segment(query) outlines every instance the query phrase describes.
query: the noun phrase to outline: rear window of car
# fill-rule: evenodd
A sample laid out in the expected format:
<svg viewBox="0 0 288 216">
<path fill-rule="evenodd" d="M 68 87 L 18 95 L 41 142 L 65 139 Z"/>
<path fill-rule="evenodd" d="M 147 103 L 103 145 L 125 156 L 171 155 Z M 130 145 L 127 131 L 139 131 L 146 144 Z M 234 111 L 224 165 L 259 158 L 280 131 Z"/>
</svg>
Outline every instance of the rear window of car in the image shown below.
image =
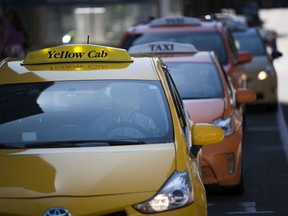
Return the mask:
<svg viewBox="0 0 288 216">
<path fill-rule="evenodd" d="M 135 144 L 139 140 L 144 143 L 164 143 L 173 141 L 173 132 L 169 108 L 167 102 L 163 89 L 159 81 L 133 81 L 117 80 L 103 81 L 76 81 L 54 82 L 0 85 L 0 148 L 6 146 L 22 148 L 29 145 L 37 147 L 37 144 L 42 144 L 47 142 L 56 143 L 50 146 L 57 147 L 57 142 L 68 142 L 73 141 L 76 148 L 79 143 L 96 143 L 100 141 L 107 142 L 109 145 L 109 140 L 130 140 Z M 119 114 L 130 104 L 129 99 L 134 96 L 137 92 L 136 99 L 132 102 L 134 115 L 129 116 L 133 120 L 127 121 L 118 118 Z M 132 126 L 135 122 L 139 126 Z M 136 93 L 134 89 L 138 89 Z"/>
<path fill-rule="evenodd" d="M 245 31 L 241 32 L 233 32 L 233 35 L 236 41 L 236 46 L 238 50 L 242 51 L 246 51 L 250 52 L 253 56 L 261 56 L 266 55 L 266 48 L 260 36 L 255 33 L 255 34 L 245 32 Z"/>
<path fill-rule="evenodd" d="M 216 67 L 212 64 L 208 63 L 194 63 L 190 62 L 184 63 L 183 62 L 179 63 L 168 62 L 166 63 L 169 68 L 172 77 L 178 89 L 182 99 L 196 99 L 219 98 L 223 98 L 224 94 L 223 85 L 220 77 Z"/>
<path fill-rule="evenodd" d="M 129 35 L 122 47 L 128 50 L 131 46 L 152 42 L 159 41 L 167 41 L 185 43 L 192 44 L 200 51 L 215 51 L 218 55 L 219 59 L 222 64 L 227 64 L 228 60 L 224 41 L 220 33 L 216 32 L 156 32 L 146 32 L 148 33 L 137 34 L 133 34 Z"/>
</svg>

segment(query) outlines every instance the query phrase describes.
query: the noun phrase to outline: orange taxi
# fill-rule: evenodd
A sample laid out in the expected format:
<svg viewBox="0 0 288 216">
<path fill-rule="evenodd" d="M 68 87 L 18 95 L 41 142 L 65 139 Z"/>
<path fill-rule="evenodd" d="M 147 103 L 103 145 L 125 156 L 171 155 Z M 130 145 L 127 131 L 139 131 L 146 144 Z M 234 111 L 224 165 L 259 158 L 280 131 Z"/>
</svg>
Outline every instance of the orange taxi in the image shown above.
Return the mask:
<svg viewBox="0 0 288 216">
<path fill-rule="evenodd" d="M 255 92 L 244 88 L 240 88 L 236 91 L 230 81 L 223 69 L 214 51 L 197 51 L 193 45 L 188 44 L 159 41 L 158 42 L 148 43 L 131 47 L 128 51 L 131 55 L 146 55 L 147 53 L 159 55 L 168 68 L 193 122 L 195 123 L 200 122 L 210 123 L 218 126 L 223 129 L 225 136 L 222 142 L 216 145 L 210 146 L 206 146 L 199 150 L 204 152 L 201 161 L 203 183 L 206 185 L 215 185 L 221 188 L 225 188 L 235 194 L 240 194 L 244 193 L 242 158 L 243 117 L 239 108 L 239 104 L 253 101 L 257 98 Z"/>
</svg>

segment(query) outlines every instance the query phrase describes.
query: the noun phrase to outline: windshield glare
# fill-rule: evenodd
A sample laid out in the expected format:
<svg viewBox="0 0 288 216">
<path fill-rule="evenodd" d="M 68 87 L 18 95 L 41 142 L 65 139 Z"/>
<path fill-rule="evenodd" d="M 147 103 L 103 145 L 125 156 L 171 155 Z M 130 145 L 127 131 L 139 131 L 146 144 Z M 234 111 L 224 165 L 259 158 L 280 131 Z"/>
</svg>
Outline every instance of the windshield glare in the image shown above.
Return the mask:
<svg viewBox="0 0 288 216">
<path fill-rule="evenodd" d="M 193 99 L 216 98 L 224 98 L 224 92 L 222 82 L 216 67 L 212 64 L 206 63 L 193 63 L 189 62 L 185 63 L 181 62 L 182 63 L 176 63 L 168 62 L 166 63 L 170 70 L 170 72 L 182 98 L 183 99 Z"/>
<path fill-rule="evenodd" d="M 67 82 L 52 82 L 0 85 L 0 144 L 5 145 L 9 144 L 20 147 L 30 143 L 39 143 L 60 141 L 107 140 L 137 140 L 143 140 L 147 143 L 157 143 L 170 142 L 173 137 L 170 115 L 166 99 L 160 83 L 156 81 L 71 81 Z"/>
</svg>

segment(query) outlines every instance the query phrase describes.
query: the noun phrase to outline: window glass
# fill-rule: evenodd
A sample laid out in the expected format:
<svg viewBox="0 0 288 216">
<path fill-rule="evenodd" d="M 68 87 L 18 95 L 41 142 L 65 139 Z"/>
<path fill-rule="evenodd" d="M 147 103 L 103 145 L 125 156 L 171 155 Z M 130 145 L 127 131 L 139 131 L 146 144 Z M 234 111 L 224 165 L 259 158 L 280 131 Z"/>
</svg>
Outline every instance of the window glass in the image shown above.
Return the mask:
<svg viewBox="0 0 288 216">
<path fill-rule="evenodd" d="M 187 111 L 184 106 L 183 101 L 174 82 L 173 78 L 172 78 L 170 73 L 166 73 L 166 75 L 170 89 L 172 93 L 172 97 L 176 108 L 179 120 L 180 121 L 183 132 L 185 135 L 184 139 L 185 138 L 187 148 L 188 150 L 191 145 L 190 132 L 189 124 L 188 123 L 189 119 L 189 115 Z"/>
<path fill-rule="evenodd" d="M 181 62 L 182 63 L 177 63 L 167 62 L 170 72 L 183 100 L 184 99 L 192 99 L 215 98 L 223 98 L 224 96 L 223 86 L 219 74 L 215 65 L 207 63 L 195 63 L 189 62 L 185 63 Z"/>
<path fill-rule="evenodd" d="M 237 32 L 233 33 L 236 40 L 236 44 L 237 48 L 241 51 L 246 51 L 250 52 L 253 56 L 257 56 L 266 55 L 266 50 L 265 45 L 264 45 L 262 40 L 259 36 L 245 33 L 246 32 Z"/>
<path fill-rule="evenodd" d="M 145 141 L 145 143 L 158 143 L 169 142 L 173 139 L 170 113 L 164 93 L 160 82 L 156 81 L 126 81 L 82 81 L 35 83 L 24 84 L 0 85 L 0 143 L 12 144 L 21 147 L 28 143 L 38 143 L 50 141 L 105 140 L 131 140 L 140 139 Z"/>
<path fill-rule="evenodd" d="M 185 131 L 185 128 L 187 125 L 185 114 L 184 105 L 180 95 L 176 86 L 175 85 L 174 81 L 170 74 L 167 70 L 165 65 L 165 67 L 166 73 L 165 73 L 167 81 L 168 81 L 169 87 L 172 94 L 172 98 L 174 102 L 178 117 L 181 124 L 183 130 Z"/>
</svg>

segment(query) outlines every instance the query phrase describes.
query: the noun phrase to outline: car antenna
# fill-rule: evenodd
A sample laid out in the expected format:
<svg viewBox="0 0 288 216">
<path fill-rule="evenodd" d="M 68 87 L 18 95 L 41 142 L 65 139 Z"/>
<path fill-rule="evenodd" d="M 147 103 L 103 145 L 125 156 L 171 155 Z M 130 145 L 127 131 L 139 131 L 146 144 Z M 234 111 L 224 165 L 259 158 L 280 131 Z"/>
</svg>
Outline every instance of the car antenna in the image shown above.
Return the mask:
<svg viewBox="0 0 288 216">
<path fill-rule="evenodd" d="M 87 37 L 87 44 L 91 43 L 89 41 L 89 34 Z"/>
</svg>

